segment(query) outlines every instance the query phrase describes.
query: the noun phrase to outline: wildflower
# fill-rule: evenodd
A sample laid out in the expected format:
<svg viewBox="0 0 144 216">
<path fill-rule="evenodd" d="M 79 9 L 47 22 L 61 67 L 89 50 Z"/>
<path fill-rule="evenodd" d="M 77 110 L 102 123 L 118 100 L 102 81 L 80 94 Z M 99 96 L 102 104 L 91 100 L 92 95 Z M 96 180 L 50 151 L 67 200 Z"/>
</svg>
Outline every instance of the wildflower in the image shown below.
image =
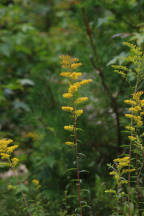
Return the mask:
<svg viewBox="0 0 144 216">
<path fill-rule="evenodd" d="M 77 117 L 83 114 L 83 110 L 81 108 L 80 110 L 76 110 L 75 113 Z"/>
<path fill-rule="evenodd" d="M 62 110 L 65 111 L 69 111 L 71 112 L 75 109 L 73 107 L 67 106 L 62 106 Z"/>
<path fill-rule="evenodd" d="M 144 100 L 142 100 L 140 102 L 142 107 L 143 105 L 144 107 Z"/>
<path fill-rule="evenodd" d="M 73 94 L 69 93 L 64 93 L 63 96 L 65 98 L 69 98 L 73 97 Z"/>
<path fill-rule="evenodd" d="M 135 116 L 131 114 L 125 114 L 125 117 L 133 119 L 135 118 Z"/>
<path fill-rule="evenodd" d="M 80 86 L 80 82 L 77 82 L 71 85 L 70 86 L 68 90 L 68 94 L 69 93 L 73 94 L 78 91 L 78 89 Z"/>
<path fill-rule="evenodd" d="M 81 97 L 77 99 L 76 99 L 74 103 L 77 104 L 83 103 L 84 102 L 88 100 L 88 97 Z"/>
<path fill-rule="evenodd" d="M 74 126 L 72 125 L 67 125 L 69 126 L 64 126 L 64 129 L 68 131 L 73 131 L 74 130 Z"/>
</svg>

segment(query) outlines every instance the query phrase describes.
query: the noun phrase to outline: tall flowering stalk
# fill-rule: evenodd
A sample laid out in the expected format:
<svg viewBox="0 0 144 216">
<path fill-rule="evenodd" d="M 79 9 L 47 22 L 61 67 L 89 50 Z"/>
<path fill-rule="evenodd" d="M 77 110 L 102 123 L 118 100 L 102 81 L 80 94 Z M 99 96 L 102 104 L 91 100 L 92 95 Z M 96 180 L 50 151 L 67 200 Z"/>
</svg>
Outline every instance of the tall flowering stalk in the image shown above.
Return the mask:
<svg viewBox="0 0 144 216">
<path fill-rule="evenodd" d="M 77 121 L 78 117 L 82 115 L 83 113 L 83 109 L 80 109 L 79 106 L 80 105 L 88 100 L 88 97 L 79 97 L 78 95 L 80 87 L 89 83 L 93 81 L 90 79 L 84 80 L 80 80 L 78 79 L 82 76 L 82 72 L 78 72 L 76 71 L 82 64 L 79 60 L 78 58 L 73 58 L 67 55 L 63 55 L 61 56 L 60 56 L 62 68 L 66 71 L 60 73 L 60 77 L 61 76 L 68 79 L 67 86 L 68 84 L 67 93 L 66 91 L 63 95 L 63 99 L 64 98 L 68 100 L 67 104 L 69 105 L 65 106 L 62 106 L 62 110 L 68 112 L 69 112 L 73 119 L 73 124 L 64 126 L 64 130 L 71 132 L 73 135 L 73 140 L 67 141 L 65 143 L 66 145 L 71 146 L 75 148 L 76 163 L 77 175 L 77 181 L 78 197 L 80 209 L 80 215 L 82 216 L 82 210 L 81 199 L 80 190 L 81 192 L 80 179 L 79 161 L 78 142 L 78 134 Z"/>
<path fill-rule="evenodd" d="M 142 181 L 143 183 L 143 175 L 142 171 L 144 167 L 143 159 L 144 153 L 144 146 L 143 137 L 144 135 L 143 130 L 144 102 L 143 95 L 144 97 L 144 92 L 140 90 L 142 88 L 144 79 L 143 71 L 144 65 L 144 55 L 139 47 L 136 46 L 136 45 L 125 42 L 124 44 L 130 48 L 130 53 L 125 59 L 126 66 L 120 65 L 114 65 L 115 72 L 121 75 L 130 85 L 132 92 L 132 96 L 128 99 L 123 102 L 129 106 L 128 111 L 124 116 L 129 119 L 129 123 L 126 127 L 126 132 L 128 133 L 129 145 L 125 145 L 124 150 L 127 154 L 128 159 L 127 168 L 124 172 L 120 172 L 119 179 L 125 178 L 126 182 L 124 183 L 128 184 L 127 191 L 125 186 L 121 187 L 121 190 L 112 190 L 112 189 L 105 191 L 116 194 L 116 197 L 124 202 L 121 206 L 121 211 L 125 216 L 126 212 L 123 212 L 125 208 L 123 208 L 125 202 L 127 213 L 130 216 L 135 214 L 139 216 L 144 213 L 143 208 L 144 205 L 143 200 L 143 196 L 142 192 L 143 186 Z M 119 170 L 118 171 L 116 166 L 116 171 L 109 173 L 116 178 L 119 176 L 115 174 L 117 174 Z M 114 159 L 114 163 L 123 160 L 122 158 Z M 114 165 L 109 165 L 113 170 L 115 169 Z M 127 146 L 130 149 L 127 153 Z M 119 210 L 118 213 L 122 213 Z M 124 193 L 119 193 L 122 191 Z"/>
<path fill-rule="evenodd" d="M 0 158 L 2 162 L 1 163 L 2 165 L 7 166 L 11 168 L 15 174 L 16 179 L 19 186 L 20 188 L 20 184 L 21 184 L 17 177 L 16 173 L 15 168 L 17 165 L 19 161 L 19 159 L 15 157 L 14 158 L 14 153 L 15 151 L 18 147 L 19 146 L 12 143 L 15 142 L 11 139 L 7 139 L 3 138 L 5 139 L 0 139 Z M 20 189 L 23 200 L 29 216 L 33 216 L 32 215 L 29 208 L 28 203 L 26 199 L 22 190 Z"/>
</svg>

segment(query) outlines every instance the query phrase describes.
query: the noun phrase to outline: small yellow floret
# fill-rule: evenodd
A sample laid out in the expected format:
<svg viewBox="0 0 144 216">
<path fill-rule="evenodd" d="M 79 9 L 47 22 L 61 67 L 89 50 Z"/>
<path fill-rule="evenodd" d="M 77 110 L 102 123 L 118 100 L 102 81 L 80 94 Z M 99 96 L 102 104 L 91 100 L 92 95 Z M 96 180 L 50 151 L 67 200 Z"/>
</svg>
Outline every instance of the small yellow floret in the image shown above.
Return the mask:
<svg viewBox="0 0 144 216">
<path fill-rule="evenodd" d="M 83 110 L 81 108 L 80 110 L 76 110 L 75 113 L 77 117 L 83 114 Z"/>
<path fill-rule="evenodd" d="M 69 93 L 64 93 L 63 96 L 65 98 L 69 98 L 73 97 L 73 94 Z"/>
<path fill-rule="evenodd" d="M 143 93 L 143 91 L 140 91 L 133 94 L 133 99 L 137 101 L 141 98 L 140 97 Z"/>
<path fill-rule="evenodd" d="M 132 136 L 128 136 L 128 137 L 131 141 L 135 141 L 136 139 L 136 137 Z"/>
<path fill-rule="evenodd" d="M 136 105 L 136 102 L 132 100 L 124 100 L 124 103 L 132 105 Z"/>
<path fill-rule="evenodd" d="M 74 142 L 66 141 L 68 142 L 65 142 L 66 145 L 73 146 L 75 145 Z"/>
<path fill-rule="evenodd" d="M 1 153 L 1 158 L 4 159 L 9 159 L 10 157 L 10 155 L 5 153 Z"/>
<path fill-rule="evenodd" d="M 11 153 L 15 151 L 16 148 L 17 150 L 18 146 L 19 145 L 14 145 L 7 148 L 7 153 Z"/>
<path fill-rule="evenodd" d="M 59 76 L 68 77 L 69 77 L 71 73 L 69 72 L 63 72 L 59 74 L 61 75 Z"/>
<path fill-rule="evenodd" d="M 76 99 L 74 103 L 77 104 L 83 103 L 84 102 L 88 100 L 88 97 L 81 97 L 77 99 Z"/>
<path fill-rule="evenodd" d="M 18 158 L 12 158 L 12 166 L 14 167 L 18 164 L 19 160 Z"/>
<path fill-rule="evenodd" d="M 71 112 L 75 109 L 73 107 L 67 106 L 62 106 L 62 110 L 65 111 L 69 111 Z"/>
<path fill-rule="evenodd" d="M 129 108 L 129 112 L 130 111 L 136 112 L 141 111 L 141 107 L 140 106 L 137 106 Z"/>
<path fill-rule="evenodd" d="M 82 77 L 82 73 L 80 72 L 74 72 L 72 73 L 71 73 L 69 77 L 74 80 L 78 79 L 81 75 Z"/>
<path fill-rule="evenodd" d="M 92 82 L 92 79 L 87 79 L 89 80 L 82 80 L 80 83 L 80 85 L 84 85 L 89 83 Z"/>
<path fill-rule="evenodd" d="M 68 131 L 73 131 L 74 130 L 74 126 L 72 125 L 67 125 L 69 126 L 64 126 L 64 129 Z"/>
<path fill-rule="evenodd" d="M 134 131 L 135 131 L 135 128 L 131 126 L 127 126 L 125 127 L 127 130 Z"/>
<path fill-rule="evenodd" d="M 33 179 L 32 182 L 33 183 L 36 185 L 39 185 L 39 181 L 37 179 Z"/>
<path fill-rule="evenodd" d="M 76 69 L 82 65 L 82 63 L 78 62 L 80 63 L 72 63 L 71 66 L 72 69 Z"/>
</svg>

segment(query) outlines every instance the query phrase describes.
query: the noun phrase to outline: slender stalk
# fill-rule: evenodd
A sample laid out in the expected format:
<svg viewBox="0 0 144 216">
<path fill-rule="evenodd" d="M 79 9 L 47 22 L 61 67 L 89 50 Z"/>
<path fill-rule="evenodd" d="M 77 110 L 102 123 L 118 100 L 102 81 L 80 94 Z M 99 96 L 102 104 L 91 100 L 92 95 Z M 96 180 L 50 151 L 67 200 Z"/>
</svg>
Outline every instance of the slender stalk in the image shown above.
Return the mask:
<svg viewBox="0 0 144 216">
<path fill-rule="evenodd" d="M 80 174 L 79 169 L 79 162 L 78 147 L 78 139 L 76 127 L 77 123 L 77 118 L 75 112 L 75 107 L 74 110 L 74 138 L 75 148 L 76 162 L 77 174 L 77 178 L 78 182 L 77 183 L 78 195 L 80 210 L 80 216 L 82 216 L 82 207 L 81 203 L 80 188 L 80 176 L 79 172 Z"/>
<path fill-rule="evenodd" d="M 138 212 L 138 216 L 140 216 L 140 211 L 139 206 L 140 198 L 139 187 L 138 189 L 139 185 L 139 181 L 138 168 L 138 155 L 136 152 L 136 184 L 137 198 L 137 204 Z"/>
<path fill-rule="evenodd" d="M 19 186 L 22 197 L 26 208 L 29 216 L 32 216 L 32 214 L 31 214 L 29 206 L 24 194 L 20 187 L 21 183 L 18 178 L 15 170 L 12 165 L 12 163 L 10 159 L 9 158 L 9 162 L 12 169 L 15 175 L 15 176 L 17 183 Z"/>
</svg>

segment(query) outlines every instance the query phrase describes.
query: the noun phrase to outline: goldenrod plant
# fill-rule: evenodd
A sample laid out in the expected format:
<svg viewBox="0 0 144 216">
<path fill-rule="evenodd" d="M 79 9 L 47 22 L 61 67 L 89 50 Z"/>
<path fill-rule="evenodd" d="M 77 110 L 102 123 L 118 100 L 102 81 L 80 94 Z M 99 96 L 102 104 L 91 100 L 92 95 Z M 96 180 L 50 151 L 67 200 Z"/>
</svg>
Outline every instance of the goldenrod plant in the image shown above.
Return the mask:
<svg viewBox="0 0 144 216">
<path fill-rule="evenodd" d="M 144 206 L 143 197 L 143 170 L 144 166 L 143 159 L 144 153 L 143 138 L 144 134 L 143 127 L 144 103 L 144 93 L 142 90 L 143 86 L 142 85 L 144 78 L 143 72 L 144 62 L 144 56 L 141 50 L 133 44 L 127 42 L 123 43 L 130 48 L 130 52 L 128 56 L 124 59 L 125 65 L 114 65 L 115 71 L 116 72 L 122 75 L 123 78 L 126 79 L 130 86 L 131 90 L 131 96 L 123 101 L 129 107 L 125 115 L 129 122 L 125 127 L 126 128 L 125 132 L 129 134 L 128 135 L 129 145 L 123 145 L 123 154 L 120 158 L 114 159 L 114 165 L 108 165 L 112 170 L 109 175 L 113 175 L 115 180 L 115 185 L 114 189 L 106 190 L 106 192 L 113 193 L 115 197 L 118 201 L 117 210 L 115 209 L 114 211 L 116 215 L 126 215 L 130 216 L 135 215 L 139 216 L 144 214 L 143 204 Z M 123 183 L 127 185 L 123 186 Z"/>
<path fill-rule="evenodd" d="M 80 97 L 79 94 L 79 90 L 82 86 L 92 82 L 92 79 L 84 79 L 80 80 L 78 79 L 82 76 L 82 72 L 77 72 L 77 70 L 82 64 L 79 60 L 78 58 L 73 58 L 68 55 L 64 55 L 60 56 L 62 68 L 66 71 L 60 73 L 60 77 L 61 76 L 68 79 L 67 82 L 68 87 L 66 92 L 63 94 L 63 98 L 66 99 L 66 105 L 62 106 L 62 110 L 70 113 L 71 116 L 73 120 L 73 124 L 67 125 L 64 126 L 64 130 L 71 132 L 72 136 L 70 134 L 70 140 L 69 140 L 64 143 L 68 146 L 74 147 L 75 149 L 76 164 L 77 174 L 77 182 L 78 196 L 80 211 L 80 215 L 82 216 L 83 215 L 82 210 L 81 192 L 80 179 L 79 160 L 79 156 L 78 145 L 79 145 L 78 138 L 78 134 L 77 121 L 79 117 L 83 114 L 83 109 L 79 108 L 81 104 L 85 103 L 88 99 L 88 97 Z"/>
</svg>

